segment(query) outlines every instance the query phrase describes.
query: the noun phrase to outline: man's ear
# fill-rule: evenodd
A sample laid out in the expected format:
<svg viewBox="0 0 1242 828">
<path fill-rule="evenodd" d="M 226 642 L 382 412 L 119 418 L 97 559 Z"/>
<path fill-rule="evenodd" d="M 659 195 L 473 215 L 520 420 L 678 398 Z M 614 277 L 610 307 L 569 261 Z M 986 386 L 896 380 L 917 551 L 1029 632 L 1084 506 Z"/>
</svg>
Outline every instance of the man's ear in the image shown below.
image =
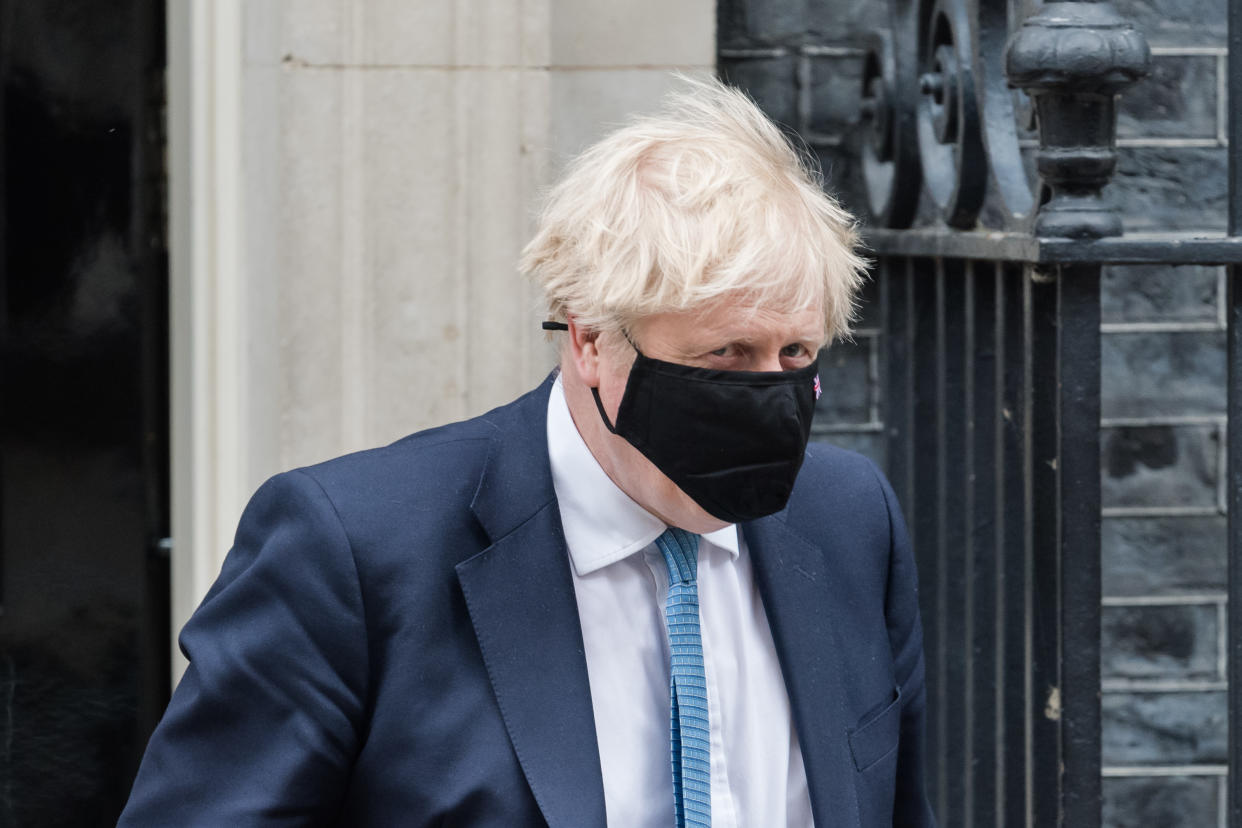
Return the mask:
<svg viewBox="0 0 1242 828">
<path fill-rule="evenodd" d="M 571 315 L 567 320 L 570 351 L 569 356 L 575 367 L 579 377 L 587 387 L 598 387 L 600 380 L 599 347 L 599 332 L 579 325 Z"/>
</svg>

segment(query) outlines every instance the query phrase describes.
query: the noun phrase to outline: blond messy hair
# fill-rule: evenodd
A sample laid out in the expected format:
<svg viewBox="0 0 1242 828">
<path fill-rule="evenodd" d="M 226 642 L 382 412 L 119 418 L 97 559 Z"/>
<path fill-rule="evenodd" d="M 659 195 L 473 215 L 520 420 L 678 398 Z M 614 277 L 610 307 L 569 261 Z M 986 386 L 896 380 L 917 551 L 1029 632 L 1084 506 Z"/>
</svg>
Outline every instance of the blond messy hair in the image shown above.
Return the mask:
<svg viewBox="0 0 1242 828">
<path fill-rule="evenodd" d="M 824 192 L 818 172 L 745 94 L 718 81 L 682 78 L 683 88 L 667 97 L 659 114 L 635 118 L 579 155 L 548 195 L 535 235 L 523 251 L 520 268 L 544 290 L 552 320 L 565 321 L 568 316 L 590 329 L 613 332 L 654 313 L 697 310 L 712 300 L 741 295 L 751 306 L 786 313 L 822 307 L 827 339 L 848 336 L 866 263 L 855 251 L 857 240 L 853 218 Z"/>
</svg>

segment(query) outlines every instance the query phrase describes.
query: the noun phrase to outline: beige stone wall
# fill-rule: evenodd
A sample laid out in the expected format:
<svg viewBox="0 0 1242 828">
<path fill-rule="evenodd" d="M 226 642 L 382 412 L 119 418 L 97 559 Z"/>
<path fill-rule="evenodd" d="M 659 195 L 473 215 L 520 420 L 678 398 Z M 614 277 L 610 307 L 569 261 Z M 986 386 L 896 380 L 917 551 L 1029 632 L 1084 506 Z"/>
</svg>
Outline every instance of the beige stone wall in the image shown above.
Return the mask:
<svg viewBox="0 0 1242 828">
<path fill-rule="evenodd" d="M 174 624 L 179 627 L 216 574 L 243 504 L 260 481 L 279 470 L 387 442 L 412 431 L 479 413 L 532 387 L 554 363 L 539 326 L 541 307 L 514 267 L 539 194 L 564 160 L 629 113 L 653 107 L 676 71 L 710 73 L 714 64 L 715 3 L 711 0 L 269 0 L 170 0 L 170 201 L 173 256 Z"/>
</svg>

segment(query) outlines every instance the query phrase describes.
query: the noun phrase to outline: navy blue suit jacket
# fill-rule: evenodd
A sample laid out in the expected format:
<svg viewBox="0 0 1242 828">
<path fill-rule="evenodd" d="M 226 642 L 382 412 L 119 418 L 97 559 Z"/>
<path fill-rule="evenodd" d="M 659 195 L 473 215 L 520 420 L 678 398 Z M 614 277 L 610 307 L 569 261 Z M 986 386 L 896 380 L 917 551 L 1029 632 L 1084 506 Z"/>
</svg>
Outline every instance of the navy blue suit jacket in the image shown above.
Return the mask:
<svg viewBox="0 0 1242 828">
<path fill-rule="evenodd" d="M 277 476 L 260 487 L 246 510 L 219 578 L 182 632 L 179 643 L 191 662 L 147 750 L 121 826 L 341 825 L 346 826 L 602 826 L 605 808 L 587 672 L 569 561 L 550 473 L 546 441 L 548 382 L 530 394 L 476 419 L 420 433 L 386 447 Z M 780 660 L 802 750 L 816 824 L 823 826 L 931 826 L 923 782 L 924 672 L 914 564 L 893 493 L 869 460 L 838 449 L 812 445 L 786 510 L 742 526 Z"/>
</svg>

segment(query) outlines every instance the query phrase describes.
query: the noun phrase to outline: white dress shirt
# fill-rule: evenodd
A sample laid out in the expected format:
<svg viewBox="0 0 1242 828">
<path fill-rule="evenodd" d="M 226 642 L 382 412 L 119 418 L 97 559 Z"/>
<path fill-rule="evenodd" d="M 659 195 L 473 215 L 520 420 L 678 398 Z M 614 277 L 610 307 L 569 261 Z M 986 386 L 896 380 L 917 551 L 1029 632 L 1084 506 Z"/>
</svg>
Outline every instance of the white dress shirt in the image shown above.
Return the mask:
<svg viewBox="0 0 1242 828">
<path fill-rule="evenodd" d="M 664 615 L 669 573 L 654 541 L 668 527 L 628 497 L 604 472 L 573 425 L 559 376 L 550 393 L 547 421 L 549 456 L 562 523 L 571 559 L 598 741 L 608 822 L 612 826 L 665 828 L 672 823 L 673 801 L 670 756 L 669 658 Z M 812 818 L 804 766 L 775 649 L 744 542 L 735 524 L 702 536 L 698 560 L 698 589 L 710 722 L 711 760 L 711 815 L 714 828 L 738 826 L 811 826 Z"/>
</svg>

